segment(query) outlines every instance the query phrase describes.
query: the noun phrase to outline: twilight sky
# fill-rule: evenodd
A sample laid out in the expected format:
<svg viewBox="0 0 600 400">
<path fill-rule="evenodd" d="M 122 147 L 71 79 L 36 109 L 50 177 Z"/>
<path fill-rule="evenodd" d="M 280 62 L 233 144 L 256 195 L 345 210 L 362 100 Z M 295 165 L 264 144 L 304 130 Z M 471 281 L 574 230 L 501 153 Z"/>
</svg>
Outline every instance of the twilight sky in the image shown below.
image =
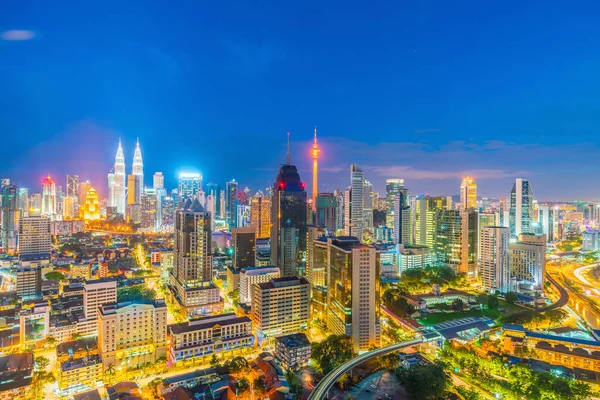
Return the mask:
<svg viewBox="0 0 600 400">
<path fill-rule="evenodd" d="M 600 199 L 598 135 L 600 131 L 600 4 L 596 1 L 568 3 L 554 1 L 500 2 L 427 0 L 350 2 L 346 1 L 188 1 L 166 2 L 142 0 L 88 2 L 5 0 L 0 13 L 0 177 L 7 176 L 34 192 L 41 190 L 41 179 L 48 172 L 64 184 L 64 174 L 73 173 L 91 181 L 101 194 L 106 194 L 106 176 L 113 162 L 119 136 L 123 139 L 129 174 L 136 137 L 140 137 L 148 186 L 153 172 L 162 170 L 171 189 L 180 170 L 201 170 L 206 181 L 224 182 L 232 178 L 256 191 L 271 183 L 285 157 L 286 131 L 292 132 L 292 158 L 310 189 L 310 161 L 308 154 L 314 124 L 318 129 L 322 150 L 320 191 L 344 188 L 349 184 L 349 163 L 358 163 L 380 192 L 387 177 L 403 177 L 413 193 L 456 194 L 463 174 L 475 175 L 481 196 L 508 196 L 514 177 L 528 177 L 539 200 Z"/>
</svg>

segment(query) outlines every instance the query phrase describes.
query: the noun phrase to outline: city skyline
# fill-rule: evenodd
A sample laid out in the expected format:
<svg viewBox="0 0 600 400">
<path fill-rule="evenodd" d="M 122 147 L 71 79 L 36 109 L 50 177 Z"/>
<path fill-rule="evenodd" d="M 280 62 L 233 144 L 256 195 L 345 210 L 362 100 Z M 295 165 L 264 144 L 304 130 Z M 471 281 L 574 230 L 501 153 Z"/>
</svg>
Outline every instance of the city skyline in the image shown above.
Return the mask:
<svg viewBox="0 0 600 400">
<path fill-rule="evenodd" d="M 291 131 L 294 162 L 307 181 L 311 171 L 310 147 L 312 127 L 317 125 L 322 152 L 319 162 L 320 192 L 344 187 L 348 165 L 357 163 L 380 193 L 386 178 L 405 178 L 413 193 L 456 194 L 461 176 L 475 176 L 481 194 L 494 197 L 505 195 L 517 176 L 531 180 L 539 200 L 600 199 L 600 190 L 591 177 L 598 175 L 592 161 L 600 152 L 596 139 L 595 61 L 600 41 L 592 12 L 529 4 L 497 14 L 490 5 L 477 4 L 477 18 L 469 18 L 474 11 L 470 5 L 428 7 L 373 4 L 361 9 L 309 3 L 292 16 L 279 6 L 230 7 L 190 5 L 190 11 L 143 6 L 134 0 L 114 14 L 104 9 L 84 10 L 67 2 L 45 11 L 11 3 L 0 21 L 0 53 L 12 62 L 2 64 L 0 78 L 5 95 L 1 100 L 0 131 L 7 149 L 0 174 L 31 188 L 46 175 L 78 174 L 92 181 L 104 198 L 106 193 L 102 183 L 112 161 L 116 141 L 121 136 L 128 159 L 139 136 L 144 151 L 146 172 L 163 171 L 169 187 L 180 170 L 197 169 L 209 180 L 222 183 L 234 178 L 253 189 L 267 186 L 285 154 L 285 132 Z M 98 26 L 92 29 L 82 17 L 94 12 Z M 144 21 L 131 20 L 142 8 Z M 568 22 L 568 28 L 557 30 L 555 26 Z M 561 191 L 555 191 L 555 182 L 561 182 Z"/>
</svg>

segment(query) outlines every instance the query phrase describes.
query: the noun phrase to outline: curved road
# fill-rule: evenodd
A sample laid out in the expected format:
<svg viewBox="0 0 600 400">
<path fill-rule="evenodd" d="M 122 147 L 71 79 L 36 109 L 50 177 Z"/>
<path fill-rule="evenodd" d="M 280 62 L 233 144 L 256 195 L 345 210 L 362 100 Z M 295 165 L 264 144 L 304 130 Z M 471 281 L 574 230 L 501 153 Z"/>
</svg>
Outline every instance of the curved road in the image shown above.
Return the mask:
<svg viewBox="0 0 600 400">
<path fill-rule="evenodd" d="M 569 296 L 565 288 L 560 285 L 549 273 L 546 273 L 546 277 L 549 282 L 556 287 L 560 294 L 560 297 L 558 301 L 550 305 L 543 308 L 538 309 L 539 312 L 542 312 L 562 307 L 568 304 Z"/>
<path fill-rule="evenodd" d="M 342 375 L 362 363 L 370 359 L 395 351 L 421 343 L 423 339 L 414 339 L 416 340 L 407 341 L 395 344 L 382 348 L 373 350 L 362 354 L 348 361 L 335 369 L 325 376 L 317 385 L 308 398 L 308 400 L 322 400 L 327 398 L 327 394 L 329 390 L 333 385 Z"/>
</svg>

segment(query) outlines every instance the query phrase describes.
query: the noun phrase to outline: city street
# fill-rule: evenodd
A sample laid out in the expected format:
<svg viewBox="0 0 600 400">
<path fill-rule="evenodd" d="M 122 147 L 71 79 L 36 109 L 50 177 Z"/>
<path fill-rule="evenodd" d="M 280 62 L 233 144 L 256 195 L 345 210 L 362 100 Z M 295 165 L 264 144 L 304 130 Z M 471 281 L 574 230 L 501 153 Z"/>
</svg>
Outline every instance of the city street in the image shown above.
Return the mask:
<svg viewBox="0 0 600 400">
<path fill-rule="evenodd" d="M 333 399 L 340 400 L 345 400 L 349 394 L 353 399 L 360 400 L 385 399 L 386 394 L 389 395 L 391 399 L 408 399 L 410 398 L 403 388 L 400 385 L 394 374 L 388 371 L 381 370 L 367 377 L 360 382 L 352 390 L 338 393 L 332 397 Z"/>
</svg>

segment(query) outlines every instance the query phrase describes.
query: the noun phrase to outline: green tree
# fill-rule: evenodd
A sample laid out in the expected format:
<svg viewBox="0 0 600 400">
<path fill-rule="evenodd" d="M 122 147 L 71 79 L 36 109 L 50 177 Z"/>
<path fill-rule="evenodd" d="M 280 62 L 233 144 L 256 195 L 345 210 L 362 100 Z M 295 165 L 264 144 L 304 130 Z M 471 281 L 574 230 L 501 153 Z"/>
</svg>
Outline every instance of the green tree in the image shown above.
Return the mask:
<svg viewBox="0 0 600 400">
<path fill-rule="evenodd" d="M 326 374 L 343 363 L 355 356 L 352 340 L 344 335 L 333 335 L 320 342 L 312 344 L 312 357 L 319 365 L 323 373 Z"/>
<path fill-rule="evenodd" d="M 549 310 L 544 313 L 550 324 L 550 325 L 554 326 L 558 326 L 567 319 L 568 319 L 569 315 L 568 312 L 562 309 L 552 309 L 554 310 Z"/>
<path fill-rule="evenodd" d="M 487 304 L 489 309 L 497 309 L 499 304 L 497 296 L 493 295 L 488 297 L 488 301 Z"/>
<path fill-rule="evenodd" d="M 437 364 L 428 364 L 421 366 L 414 366 L 408 369 L 401 368 L 397 370 L 397 376 L 402 385 L 414 399 L 432 399 L 440 397 L 444 394 L 447 381 L 447 377 L 441 365 Z"/>
<path fill-rule="evenodd" d="M 231 373 L 247 372 L 249 369 L 249 365 L 247 361 L 244 357 L 238 356 L 235 357 L 228 361 L 227 366 Z"/>
<path fill-rule="evenodd" d="M 145 284 L 139 284 L 141 285 L 136 285 L 119 288 L 117 292 L 117 302 L 129 302 L 148 301 L 156 299 L 156 291 L 147 287 Z"/>
<path fill-rule="evenodd" d="M 266 386 L 263 375 L 260 376 L 254 380 L 253 385 L 253 389 L 256 394 L 260 397 L 260 396 L 264 396 L 266 393 Z"/>
<path fill-rule="evenodd" d="M 518 297 L 517 293 L 511 291 L 511 292 L 506 293 L 505 298 L 506 302 L 510 304 L 514 304 L 517 301 Z"/>
<path fill-rule="evenodd" d="M 463 300 L 457 298 L 453 300 L 452 305 L 452 309 L 455 311 L 461 311 L 464 305 L 464 304 Z"/>
<path fill-rule="evenodd" d="M 59 281 L 65 279 L 65 275 L 62 274 L 62 273 L 54 271 L 53 271 L 46 274 L 45 277 L 46 280 Z"/>
<path fill-rule="evenodd" d="M 477 295 L 476 300 L 478 304 L 483 305 L 487 305 L 488 303 L 488 295 L 481 293 Z"/>
<path fill-rule="evenodd" d="M 478 391 L 473 388 L 471 388 L 467 389 L 466 387 L 462 386 L 458 386 L 457 385 L 456 390 L 461 397 L 465 400 L 478 400 L 482 399 L 482 398 Z"/>
<path fill-rule="evenodd" d="M 213 368 L 219 367 L 220 365 L 220 363 L 215 353 L 213 353 L 211 358 L 210 361 L 210 366 Z"/>
<path fill-rule="evenodd" d="M 240 290 L 236 289 L 227 294 L 227 296 L 230 301 L 233 305 L 237 307 L 239 303 L 239 291 Z"/>
</svg>

